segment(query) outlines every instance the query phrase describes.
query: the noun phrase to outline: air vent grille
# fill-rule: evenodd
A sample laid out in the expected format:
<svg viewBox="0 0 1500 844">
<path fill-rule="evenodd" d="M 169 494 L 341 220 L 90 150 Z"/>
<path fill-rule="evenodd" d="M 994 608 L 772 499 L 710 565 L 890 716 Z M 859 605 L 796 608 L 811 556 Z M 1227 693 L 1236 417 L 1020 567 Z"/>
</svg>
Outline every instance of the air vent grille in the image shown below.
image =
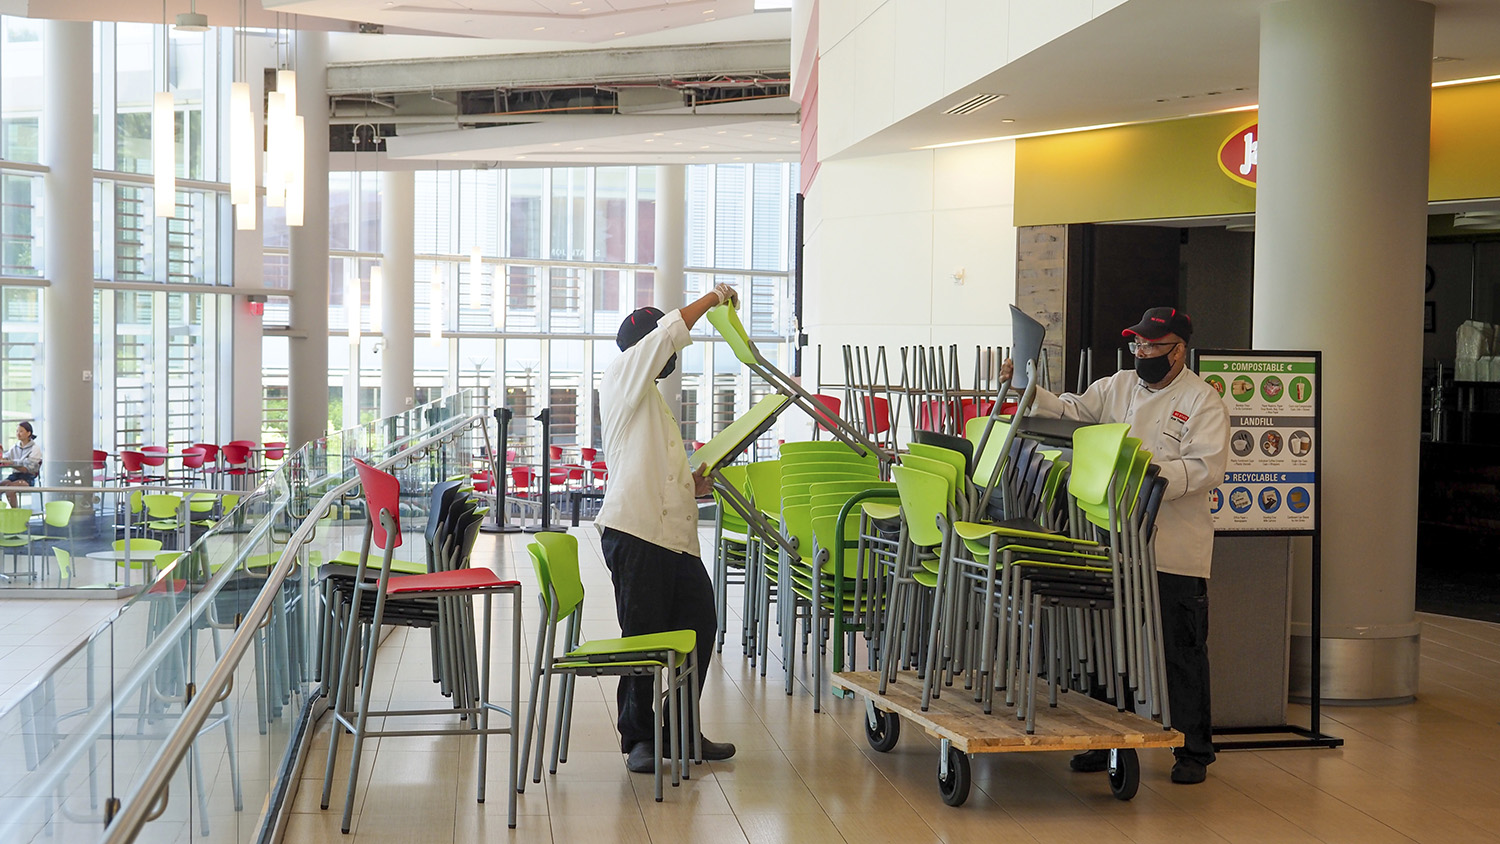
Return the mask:
<svg viewBox="0 0 1500 844">
<path fill-rule="evenodd" d="M 1004 95 L 994 94 L 978 94 L 947 109 L 942 113 L 950 115 L 967 115 L 979 110 L 1001 99 Z"/>
</svg>

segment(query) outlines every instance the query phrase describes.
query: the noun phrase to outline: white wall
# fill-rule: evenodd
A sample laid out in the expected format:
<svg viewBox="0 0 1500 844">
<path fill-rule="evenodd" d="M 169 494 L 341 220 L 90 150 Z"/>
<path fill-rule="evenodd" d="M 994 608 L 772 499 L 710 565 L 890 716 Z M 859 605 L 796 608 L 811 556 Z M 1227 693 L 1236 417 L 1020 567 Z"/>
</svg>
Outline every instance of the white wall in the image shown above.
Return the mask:
<svg viewBox="0 0 1500 844">
<path fill-rule="evenodd" d="M 825 159 L 880 130 L 955 93 L 1022 56 L 1121 4 L 1125 0 L 841 0 L 819 4 L 820 86 L 819 151 Z"/>
<path fill-rule="evenodd" d="M 1014 299 L 1016 234 L 1013 225 L 1014 143 L 999 143 L 824 163 L 806 201 L 804 326 L 809 336 L 808 363 L 804 368 L 805 383 L 814 384 L 817 343 L 823 345 L 823 381 L 841 381 L 841 344 L 959 344 L 961 362 L 969 361 L 974 345 L 1009 344 L 1008 308 Z M 961 285 L 951 277 L 960 267 L 966 276 Z"/>
</svg>

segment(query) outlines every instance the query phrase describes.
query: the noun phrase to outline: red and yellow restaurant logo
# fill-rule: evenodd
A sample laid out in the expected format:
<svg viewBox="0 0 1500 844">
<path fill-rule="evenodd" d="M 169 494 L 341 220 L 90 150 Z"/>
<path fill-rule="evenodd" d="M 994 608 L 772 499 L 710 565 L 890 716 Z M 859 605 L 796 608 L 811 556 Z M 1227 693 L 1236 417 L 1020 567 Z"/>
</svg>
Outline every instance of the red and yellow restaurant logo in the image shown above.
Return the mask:
<svg viewBox="0 0 1500 844">
<path fill-rule="evenodd" d="M 1257 164 L 1258 122 L 1239 129 L 1224 140 L 1218 151 L 1218 164 L 1222 171 L 1230 178 L 1237 182 L 1252 187 L 1256 187 Z"/>
</svg>

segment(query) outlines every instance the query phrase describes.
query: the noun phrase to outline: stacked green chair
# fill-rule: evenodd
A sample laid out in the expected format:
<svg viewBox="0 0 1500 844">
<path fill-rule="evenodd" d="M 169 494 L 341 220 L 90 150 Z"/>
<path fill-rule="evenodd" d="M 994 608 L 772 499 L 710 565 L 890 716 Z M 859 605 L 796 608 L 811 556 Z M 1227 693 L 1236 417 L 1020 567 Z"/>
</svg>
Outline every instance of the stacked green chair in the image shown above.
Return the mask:
<svg viewBox="0 0 1500 844">
<path fill-rule="evenodd" d="M 714 489 L 716 506 L 714 554 L 715 573 L 713 578 L 718 625 L 716 652 L 722 652 L 727 624 L 727 593 L 732 574 L 737 573 L 739 581 L 745 589 L 741 618 L 748 616 L 752 591 L 748 584 L 750 532 L 749 525 L 730 505 L 721 491 Z M 749 491 L 747 466 L 724 466 L 720 471 L 722 478 L 744 496 Z M 742 646 L 748 646 L 749 638 L 746 631 L 742 629 Z"/>
<path fill-rule="evenodd" d="M 526 546 L 538 579 L 538 595 L 543 618 L 538 630 L 525 735 L 520 756 L 523 768 L 531 756 L 532 740 L 537 737 L 532 782 L 540 782 L 552 678 L 562 677 L 553 737 L 549 772 L 555 775 L 559 764 L 566 761 L 577 675 L 653 676 L 654 690 L 653 724 L 662 725 L 662 704 L 667 706 L 669 753 L 674 788 L 686 774 L 687 744 L 692 743 L 694 761 L 702 762 L 695 631 L 689 629 L 619 638 L 582 641 L 581 622 L 585 594 L 579 571 L 577 538 L 569 534 L 539 534 L 536 542 Z M 659 728 L 654 736 L 654 795 L 657 802 L 663 801 L 662 732 Z M 524 791 L 525 775 L 517 775 L 517 791 Z M 686 716 L 680 711 L 683 702 L 690 708 Z M 559 625 L 567 624 L 559 636 Z"/>
<path fill-rule="evenodd" d="M 776 600 L 776 576 L 780 550 L 776 543 L 768 543 L 764 537 L 751 535 L 748 552 L 751 569 L 747 574 L 748 588 L 751 592 L 748 602 L 751 609 L 744 620 L 749 640 L 747 651 L 751 654 L 752 665 L 759 663 L 760 675 L 765 676 L 767 672 L 766 659 L 771 601 Z M 773 524 L 779 524 L 781 515 L 781 460 L 752 462 L 746 466 L 747 485 L 753 505 L 766 520 Z"/>
</svg>

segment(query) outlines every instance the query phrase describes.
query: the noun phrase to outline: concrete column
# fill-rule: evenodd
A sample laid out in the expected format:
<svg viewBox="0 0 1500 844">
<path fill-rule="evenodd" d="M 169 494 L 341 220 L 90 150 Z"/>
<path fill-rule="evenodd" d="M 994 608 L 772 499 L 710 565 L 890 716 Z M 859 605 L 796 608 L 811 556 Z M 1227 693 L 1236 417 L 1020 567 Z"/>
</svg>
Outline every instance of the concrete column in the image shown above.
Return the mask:
<svg viewBox="0 0 1500 844">
<path fill-rule="evenodd" d="M 654 248 L 656 269 L 654 279 L 654 306 L 667 313 L 685 305 L 685 211 L 686 173 L 683 165 L 667 165 L 656 167 L 655 237 Z M 671 375 L 657 384 L 668 405 L 681 420 L 682 412 L 682 374 L 680 365 Z"/>
<path fill-rule="evenodd" d="M 381 417 L 392 417 L 414 407 L 414 263 L 415 259 L 414 236 L 415 176 L 412 170 L 382 172 L 381 177 L 381 229 L 383 286 L 382 291 L 382 319 L 379 328 L 382 335 L 380 393 Z"/>
<path fill-rule="evenodd" d="M 94 410 L 93 283 L 93 256 L 78 222 L 92 220 L 92 63 L 93 51 L 92 24 L 86 22 L 45 21 L 44 26 L 43 118 L 42 163 L 51 169 L 44 179 L 45 217 L 45 273 L 52 286 L 43 292 L 44 379 L 42 417 L 35 430 L 44 451 L 43 485 L 91 484 Z M 87 513 L 91 501 L 86 498 L 75 503 Z"/>
<path fill-rule="evenodd" d="M 326 87 L 326 32 L 300 31 L 294 37 L 297 78 L 297 113 L 305 118 L 305 225 L 290 229 L 290 252 L 292 283 L 291 324 L 289 390 L 290 444 L 293 449 L 325 435 L 328 422 L 329 185 L 329 129 Z"/>
<path fill-rule="evenodd" d="M 1419 644 L 1414 602 L 1423 301 L 1434 9 L 1414 0 L 1291 0 L 1267 6 L 1262 15 L 1254 308 L 1255 348 L 1322 350 L 1322 468 L 1318 499 L 1322 529 L 1322 694 L 1326 700 L 1403 700 L 1416 694 Z M 1308 692 L 1309 577 L 1305 558 L 1295 579 L 1292 695 Z"/>
</svg>

